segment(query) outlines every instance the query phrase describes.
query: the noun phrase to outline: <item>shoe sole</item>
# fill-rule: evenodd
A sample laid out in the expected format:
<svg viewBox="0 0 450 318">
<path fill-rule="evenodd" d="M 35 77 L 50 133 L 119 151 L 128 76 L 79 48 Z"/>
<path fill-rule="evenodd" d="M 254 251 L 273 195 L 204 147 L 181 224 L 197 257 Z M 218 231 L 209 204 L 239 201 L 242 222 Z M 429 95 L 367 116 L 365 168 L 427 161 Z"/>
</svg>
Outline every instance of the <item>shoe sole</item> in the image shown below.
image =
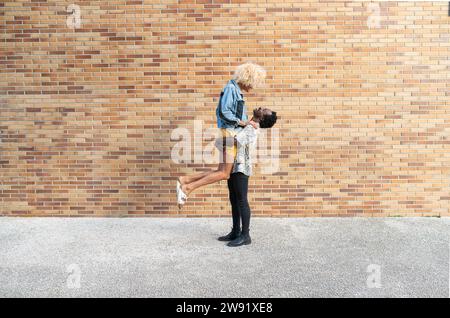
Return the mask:
<svg viewBox="0 0 450 318">
<path fill-rule="evenodd" d="M 180 208 L 180 189 L 181 185 L 178 179 L 176 185 L 176 191 L 177 203 L 179 210 Z"/>
<path fill-rule="evenodd" d="M 221 239 L 220 237 L 216 239 L 219 241 L 226 242 L 227 242 L 235 240 L 237 237 L 232 239 L 227 238 L 225 239 Z"/>
<path fill-rule="evenodd" d="M 233 245 L 227 244 L 227 246 L 232 247 L 237 247 L 246 245 L 250 245 L 251 244 L 251 240 L 250 242 L 246 242 L 242 244 L 238 245 Z"/>
</svg>

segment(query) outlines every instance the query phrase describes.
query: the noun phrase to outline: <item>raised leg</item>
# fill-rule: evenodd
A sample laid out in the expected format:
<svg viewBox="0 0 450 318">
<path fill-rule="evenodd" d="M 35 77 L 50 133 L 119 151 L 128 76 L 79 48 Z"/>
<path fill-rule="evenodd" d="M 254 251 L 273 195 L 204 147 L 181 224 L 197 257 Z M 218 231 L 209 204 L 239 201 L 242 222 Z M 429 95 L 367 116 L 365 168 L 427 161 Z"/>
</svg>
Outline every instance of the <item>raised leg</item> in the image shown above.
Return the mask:
<svg viewBox="0 0 450 318">
<path fill-rule="evenodd" d="M 217 182 L 223 180 L 228 180 L 233 167 L 233 163 L 220 163 L 218 169 L 207 173 L 205 176 L 191 183 L 182 185 L 182 189 L 185 194 L 188 195 L 193 191 L 203 186 Z"/>
<path fill-rule="evenodd" d="M 191 183 L 200 179 L 204 177 L 209 173 L 212 171 L 207 171 L 205 172 L 199 173 L 187 176 L 180 176 L 178 179 L 181 184 L 182 185 Z"/>
<path fill-rule="evenodd" d="M 191 192 L 200 187 L 223 180 L 228 180 L 230 176 L 233 167 L 234 161 L 236 155 L 232 148 L 227 152 L 225 146 L 221 155 L 221 162 L 216 170 L 197 174 L 190 176 L 179 177 L 179 180 L 181 184 L 181 188 L 186 195 L 189 195 Z"/>
</svg>

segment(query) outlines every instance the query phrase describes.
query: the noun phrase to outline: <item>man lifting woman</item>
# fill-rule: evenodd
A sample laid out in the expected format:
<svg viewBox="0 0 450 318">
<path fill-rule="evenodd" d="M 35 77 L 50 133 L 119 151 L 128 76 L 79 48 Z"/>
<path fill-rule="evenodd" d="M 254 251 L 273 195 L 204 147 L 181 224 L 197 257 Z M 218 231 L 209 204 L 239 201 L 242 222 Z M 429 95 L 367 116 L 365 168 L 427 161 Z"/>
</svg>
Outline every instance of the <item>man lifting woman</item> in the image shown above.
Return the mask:
<svg viewBox="0 0 450 318">
<path fill-rule="evenodd" d="M 259 65 L 252 63 L 245 63 L 237 67 L 231 80 L 229 80 L 221 92 L 216 111 L 217 125 L 221 132 L 222 142 L 221 160 L 216 170 L 185 176 L 179 177 L 177 181 L 177 201 L 180 208 L 185 204 L 190 193 L 203 186 L 227 179 L 230 192 L 230 199 L 233 210 L 233 229 L 229 234 L 218 239 L 224 241 L 234 241 L 229 243 L 230 246 L 238 246 L 251 243 L 249 236 L 241 235 L 238 216 L 242 217 L 243 228 L 242 235 L 245 229 L 248 233 L 248 225 L 250 217 L 250 210 L 248 206 L 247 198 L 248 178 L 251 168 L 250 157 L 243 155 L 236 163 L 237 155 L 242 153 L 243 148 L 255 143 L 259 128 L 271 128 L 277 120 L 277 113 L 267 108 L 254 108 L 252 117 L 249 121 L 242 91 L 248 92 L 263 85 L 267 72 Z M 235 240 L 237 245 L 231 245 Z M 230 183 L 235 185 L 231 188 Z M 232 198 L 242 198 L 237 200 Z"/>
</svg>

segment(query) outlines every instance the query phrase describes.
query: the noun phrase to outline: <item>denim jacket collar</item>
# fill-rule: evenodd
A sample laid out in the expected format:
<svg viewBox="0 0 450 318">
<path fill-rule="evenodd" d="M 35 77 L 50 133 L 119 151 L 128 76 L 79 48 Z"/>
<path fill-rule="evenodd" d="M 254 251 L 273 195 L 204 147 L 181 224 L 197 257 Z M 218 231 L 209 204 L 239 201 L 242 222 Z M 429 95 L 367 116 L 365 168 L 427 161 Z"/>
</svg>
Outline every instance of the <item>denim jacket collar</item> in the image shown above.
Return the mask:
<svg viewBox="0 0 450 318">
<path fill-rule="evenodd" d="M 232 84 L 236 87 L 239 99 L 239 100 L 243 100 L 243 95 L 239 86 L 235 80 L 233 79 L 230 80 Z"/>
</svg>

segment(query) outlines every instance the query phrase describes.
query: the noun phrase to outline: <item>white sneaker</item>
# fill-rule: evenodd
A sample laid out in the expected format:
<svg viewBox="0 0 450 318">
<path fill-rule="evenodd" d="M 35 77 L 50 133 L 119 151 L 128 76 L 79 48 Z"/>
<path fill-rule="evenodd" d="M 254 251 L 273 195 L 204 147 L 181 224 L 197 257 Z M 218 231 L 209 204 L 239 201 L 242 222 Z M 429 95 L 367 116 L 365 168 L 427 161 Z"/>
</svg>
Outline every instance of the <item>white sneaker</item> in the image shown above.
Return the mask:
<svg viewBox="0 0 450 318">
<path fill-rule="evenodd" d="M 180 208 L 181 205 L 184 205 L 187 199 L 187 195 L 182 191 L 180 182 L 177 179 L 177 202 Z"/>
</svg>

